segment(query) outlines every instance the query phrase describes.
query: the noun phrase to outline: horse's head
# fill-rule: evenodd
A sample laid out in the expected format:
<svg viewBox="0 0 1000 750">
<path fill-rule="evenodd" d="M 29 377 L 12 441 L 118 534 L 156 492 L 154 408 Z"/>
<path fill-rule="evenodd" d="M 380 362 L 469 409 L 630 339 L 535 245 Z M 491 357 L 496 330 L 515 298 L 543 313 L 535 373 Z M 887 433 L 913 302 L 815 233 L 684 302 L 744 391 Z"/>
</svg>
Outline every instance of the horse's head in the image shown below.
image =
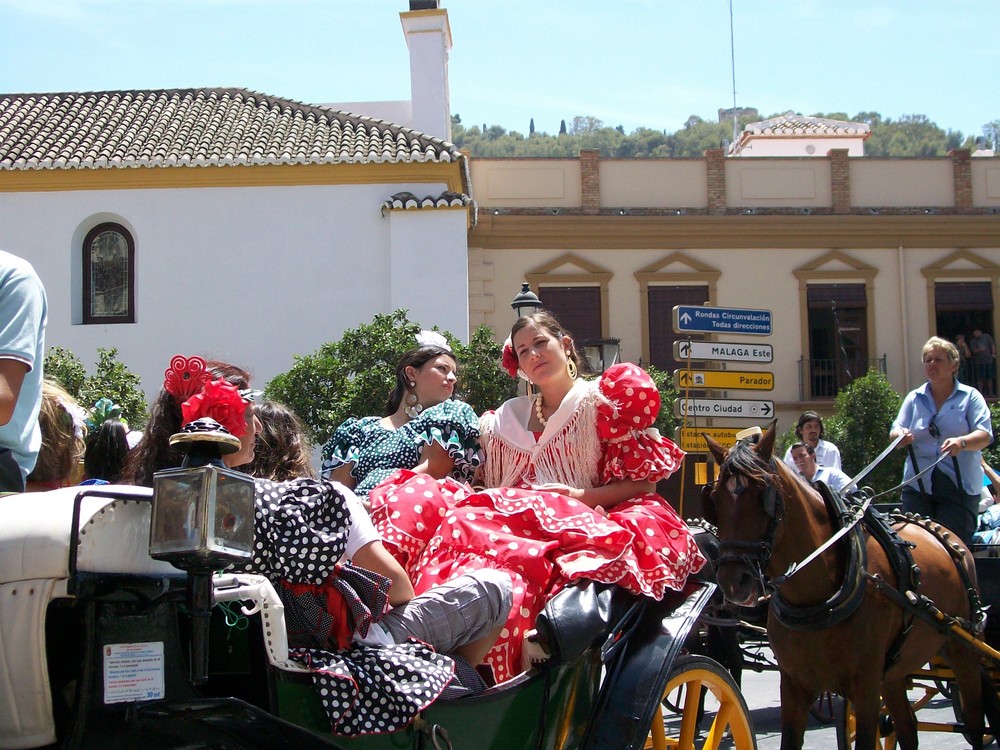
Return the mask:
<svg viewBox="0 0 1000 750">
<path fill-rule="evenodd" d="M 775 422 L 755 443 L 750 439 L 741 440 L 728 451 L 706 434 L 705 439 L 720 469 L 716 483 L 705 488 L 703 506 L 705 519 L 717 527 L 721 548 L 719 557 L 714 561 L 718 583 L 727 599 L 740 606 L 752 606 L 763 594 L 763 570 L 770 559 L 775 533 L 783 511 L 783 504 L 779 490 L 780 482 L 773 465 L 772 452 L 775 442 Z"/>
</svg>

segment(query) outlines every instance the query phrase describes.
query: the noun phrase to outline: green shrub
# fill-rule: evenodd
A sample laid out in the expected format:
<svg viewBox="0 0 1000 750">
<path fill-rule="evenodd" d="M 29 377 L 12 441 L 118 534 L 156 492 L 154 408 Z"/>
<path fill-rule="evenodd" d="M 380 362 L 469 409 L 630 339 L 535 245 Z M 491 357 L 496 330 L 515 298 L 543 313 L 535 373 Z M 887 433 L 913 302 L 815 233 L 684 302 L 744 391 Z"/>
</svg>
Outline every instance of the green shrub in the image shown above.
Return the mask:
<svg viewBox="0 0 1000 750">
<path fill-rule="evenodd" d="M 783 458 L 789 447 L 799 441 L 799 436 L 795 433 L 797 420 L 792 422 L 788 429 L 783 433 L 779 434 L 776 438 L 775 447 L 773 451 L 773 455 L 778 457 Z M 830 438 L 829 434 L 826 437 L 836 444 L 838 444 Z M 826 419 L 823 423 L 826 424 Z"/>
<path fill-rule="evenodd" d="M 62 347 L 52 346 L 46 354 L 44 361 L 44 376 L 58 383 L 71 395 L 77 399 L 87 377 L 86 369 L 74 353 Z"/>
<path fill-rule="evenodd" d="M 494 339 L 493 329 L 485 325 L 480 325 L 473 333 L 468 345 L 463 345 L 459 342 L 454 342 L 453 347 L 460 365 L 458 383 L 458 390 L 461 398 L 471 405 L 478 414 L 497 407 L 505 401 L 517 395 L 518 379 L 512 379 L 502 368 L 500 364 L 502 348 Z"/>
<path fill-rule="evenodd" d="M 130 371 L 127 366 L 117 359 L 118 349 L 98 348 L 98 361 L 94 375 L 88 376 L 85 367 L 74 353 L 62 347 L 54 346 L 46 354 L 44 365 L 45 376 L 59 383 L 84 409 L 91 410 L 99 398 L 108 398 L 121 408 L 121 415 L 133 429 L 140 429 L 145 425 L 147 416 L 147 405 L 139 376 Z"/>
<path fill-rule="evenodd" d="M 85 408 L 90 410 L 100 398 L 108 398 L 121 408 L 122 416 L 132 429 L 140 429 L 145 426 L 147 415 L 147 405 L 140 378 L 129 370 L 126 365 L 117 359 L 118 352 L 116 348 L 107 349 L 98 348 L 98 360 L 95 374 L 87 379 L 81 388 L 77 400 Z"/>
<path fill-rule="evenodd" d="M 292 369 L 275 377 L 266 386 L 266 395 L 291 407 L 307 427 L 314 442 L 321 445 L 346 418 L 382 414 L 395 383 L 395 366 L 401 354 L 417 345 L 416 335 L 422 327 L 408 319 L 407 310 L 398 310 L 389 315 L 376 315 L 372 322 L 347 331 L 339 341 L 327 343 L 311 355 L 297 356 Z M 492 330 L 484 325 L 474 332 L 468 345 L 463 345 L 449 332 L 442 333 L 450 342 L 459 364 L 458 394 L 479 413 L 498 405 L 515 394 L 516 383 L 500 367 L 500 346 L 494 342 Z"/>
<path fill-rule="evenodd" d="M 898 412 L 902 399 L 883 374 L 871 369 L 867 374 L 857 379 L 840 391 L 836 397 L 834 415 L 826 424 L 827 439 L 837 445 L 841 453 L 843 471 L 852 477 L 875 459 L 888 444 L 891 426 Z M 905 451 L 897 450 L 892 453 L 862 481 L 862 485 L 873 487 L 877 493 L 896 486 L 901 481 Z M 898 492 L 892 496 L 879 498 L 879 502 L 891 502 L 898 499 Z"/>
<path fill-rule="evenodd" d="M 673 439 L 675 430 L 679 425 L 678 420 L 674 413 L 674 404 L 679 395 L 673 384 L 671 374 L 667 371 L 659 369 L 651 365 L 643 364 L 643 369 L 650 375 L 657 387 L 661 400 L 660 412 L 654 426 L 663 436 Z"/>
<path fill-rule="evenodd" d="M 994 439 L 992 445 L 983 451 L 983 456 L 987 464 L 995 470 L 1000 472 L 1000 401 L 995 401 L 990 408 L 991 420 Z"/>
</svg>

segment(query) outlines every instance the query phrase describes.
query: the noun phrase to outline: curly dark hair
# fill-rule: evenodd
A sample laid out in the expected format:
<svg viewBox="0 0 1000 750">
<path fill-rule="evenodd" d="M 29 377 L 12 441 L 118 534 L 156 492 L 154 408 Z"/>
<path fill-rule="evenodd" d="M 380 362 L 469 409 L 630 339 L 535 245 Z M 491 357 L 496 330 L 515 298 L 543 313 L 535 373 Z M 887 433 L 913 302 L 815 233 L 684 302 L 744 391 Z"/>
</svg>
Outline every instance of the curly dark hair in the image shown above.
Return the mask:
<svg viewBox="0 0 1000 750">
<path fill-rule="evenodd" d="M 294 412 L 286 405 L 275 401 L 263 400 L 253 404 L 253 409 L 262 426 L 262 431 L 256 435 L 253 462 L 236 468 L 252 476 L 279 482 L 302 477 L 316 478 L 316 474 L 310 462 L 311 447 L 301 422 Z"/>
<path fill-rule="evenodd" d="M 166 390 L 161 390 L 151 406 L 147 423 L 142 439 L 129 453 L 121 477 L 121 483 L 153 487 L 153 474 L 163 469 L 178 467 L 182 464 L 184 454 L 169 444 L 170 436 L 179 431 L 182 423 L 181 405 Z M 250 374 L 241 368 L 224 362 L 209 360 L 205 366 L 215 379 L 222 378 L 238 389 L 247 389 L 250 385 Z"/>
<path fill-rule="evenodd" d="M 87 479 L 101 479 L 113 484 L 118 484 L 129 452 L 126 426 L 119 419 L 107 419 L 96 430 L 87 436 L 84 458 L 84 472 Z"/>
</svg>

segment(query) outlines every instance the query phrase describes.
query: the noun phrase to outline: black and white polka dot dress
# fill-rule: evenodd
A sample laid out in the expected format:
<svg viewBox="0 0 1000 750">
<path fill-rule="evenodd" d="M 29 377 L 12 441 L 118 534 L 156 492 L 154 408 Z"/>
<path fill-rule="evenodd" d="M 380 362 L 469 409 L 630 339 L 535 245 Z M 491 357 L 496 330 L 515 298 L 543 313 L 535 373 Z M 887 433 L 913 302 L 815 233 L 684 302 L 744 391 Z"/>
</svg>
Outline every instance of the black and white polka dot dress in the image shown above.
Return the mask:
<svg viewBox="0 0 1000 750">
<path fill-rule="evenodd" d="M 350 418 L 340 425 L 323 449 L 322 477 L 328 477 L 332 470 L 346 463 L 353 463 L 352 475 L 356 480 L 355 493 L 365 498 L 372 489 L 399 469 L 412 469 L 420 463 L 423 447 L 435 442 L 446 450 L 455 463 L 451 476 L 461 482 L 469 482 L 480 463 L 478 416 L 470 406 L 461 401 L 449 400 L 424 410 L 421 415 L 395 430 L 384 428 L 379 417 Z"/>
<path fill-rule="evenodd" d="M 355 618 L 363 608 L 352 596 L 371 602 L 384 602 L 388 584 L 380 585 L 379 577 L 359 575 L 357 569 L 335 581 L 347 544 L 351 517 L 344 499 L 329 482 L 298 478 L 285 483 L 256 480 L 255 540 L 252 560 L 244 569 L 270 578 L 283 598 L 291 657 L 312 669 L 314 683 L 335 734 L 352 735 L 395 731 L 403 727 L 441 694 L 454 675 L 454 661 L 417 641 L 377 647 L 352 643 L 346 648 L 336 650 L 334 634 L 338 627 L 337 616 L 349 616 L 332 603 L 346 601 Z M 380 611 L 371 613 L 375 622 L 384 614 Z M 310 597 L 301 596 L 304 587 L 309 589 Z M 327 612 L 330 618 L 316 617 Z M 326 648 L 317 647 L 327 641 Z"/>
</svg>

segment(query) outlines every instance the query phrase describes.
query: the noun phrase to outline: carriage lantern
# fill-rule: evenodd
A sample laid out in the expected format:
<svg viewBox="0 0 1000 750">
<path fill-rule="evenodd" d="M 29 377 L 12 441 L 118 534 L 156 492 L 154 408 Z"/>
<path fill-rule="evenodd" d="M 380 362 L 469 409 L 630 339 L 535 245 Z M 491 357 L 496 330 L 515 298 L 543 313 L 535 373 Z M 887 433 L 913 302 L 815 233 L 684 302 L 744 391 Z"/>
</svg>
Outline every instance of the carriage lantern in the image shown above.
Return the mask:
<svg viewBox="0 0 1000 750">
<path fill-rule="evenodd" d="M 207 679 L 208 631 L 212 600 L 211 576 L 213 572 L 250 558 L 253 544 L 254 484 L 248 475 L 225 467 L 221 456 L 240 450 L 240 440 L 224 431 L 213 420 L 198 420 L 170 438 L 170 444 L 186 453 L 182 467 L 155 472 L 150 533 L 150 556 L 164 560 L 189 573 L 190 600 L 192 623 L 192 647 L 191 680 L 197 684 Z"/>
</svg>

